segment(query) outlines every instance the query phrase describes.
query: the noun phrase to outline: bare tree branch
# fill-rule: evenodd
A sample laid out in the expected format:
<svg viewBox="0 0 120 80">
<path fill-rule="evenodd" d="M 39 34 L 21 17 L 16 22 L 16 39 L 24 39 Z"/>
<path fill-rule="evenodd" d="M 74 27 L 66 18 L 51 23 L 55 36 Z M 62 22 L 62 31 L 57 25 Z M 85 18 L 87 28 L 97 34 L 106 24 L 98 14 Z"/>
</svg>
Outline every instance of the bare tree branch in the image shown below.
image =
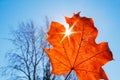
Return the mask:
<svg viewBox="0 0 120 80">
<path fill-rule="evenodd" d="M 45 47 L 50 47 L 50 46 L 47 41 L 45 41 L 46 34 L 42 28 L 42 26 L 40 29 L 34 25 L 32 21 L 28 22 L 30 23 L 23 23 L 19 24 L 18 29 L 12 32 L 13 36 L 13 39 L 8 39 L 14 44 L 15 48 L 13 51 L 8 53 L 7 55 L 9 60 L 9 64 L 7 65 L 10 66 L 6 68 L 6 71 L 10 71 L 12 74 L 12 72 L 17 74 L 15 76 L 14 74 L 14 79 L 19 80 L 20 78 L 20 80 L 24 79 L 29 80 L 41 80 L 39 79 L 48 80 L 52 79 L 54 80 L 55 78 L 55 76 L 51 77 L 51 75 L 50 71 L 51 65 L 49 59 L 45 53 L 43 49 Z M 46 19 L 46 29 L 48 29 L 49 23 L 48 19 L 47 21 Z M 42 66 L 42 63 L 44 63 L 44 66 Z M 47 59 L 45 60 L 42 59 Z M 20 71 L 20 75 L 19 73 Z M 11 70 L 8 70 L 9 69 Z"/>
</svg>

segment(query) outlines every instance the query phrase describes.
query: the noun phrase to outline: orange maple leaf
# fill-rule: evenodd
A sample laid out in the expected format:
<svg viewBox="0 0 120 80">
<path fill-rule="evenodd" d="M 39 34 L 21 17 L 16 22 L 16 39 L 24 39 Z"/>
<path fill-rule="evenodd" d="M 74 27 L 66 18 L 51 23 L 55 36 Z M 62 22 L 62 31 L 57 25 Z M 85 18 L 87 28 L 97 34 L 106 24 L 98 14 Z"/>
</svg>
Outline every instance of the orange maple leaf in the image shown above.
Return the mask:
<svg viewBox="0 0 120 80">
<path fill-rule="evenodd" d="M 66 29 L 62 24 L 56 22 L 52 22 L 50 26 L 50 28 L 47 34 L 48 34 L 47 41 L 48 39 L 49 43 L 54 47 L 49 49 L 44 49 L 45 51 L 48 55 L 50 59 L 52 66 L 52 73 L 55 74 L 59 75 L 64 74 L 69 74 L 73 69 L 80 80 L 97 80 L 101 79 L 108 80 L 108 79 L 103 69 L 101 67 L 109 61 L 113 60 L 112 52 L 110 50 L 107 42 L 102 42 L 98 44 L 95 41 L 96 38 L 98 33 L 98 30 L 95 28 L 93 20 L 91 18 L 81 17 L 80 18 L 79 13 L 72 15 L 72 18 L 65 17 L 66 21 L 69 25 L 69 28 Z"/>
</svg>

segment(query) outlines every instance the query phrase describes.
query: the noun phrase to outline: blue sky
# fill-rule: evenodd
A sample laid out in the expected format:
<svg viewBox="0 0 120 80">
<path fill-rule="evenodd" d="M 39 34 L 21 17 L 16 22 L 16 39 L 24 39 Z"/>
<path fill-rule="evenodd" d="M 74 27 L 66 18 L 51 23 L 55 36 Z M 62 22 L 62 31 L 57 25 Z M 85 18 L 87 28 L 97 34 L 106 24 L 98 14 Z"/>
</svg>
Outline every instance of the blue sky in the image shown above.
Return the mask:
<svg viewBox="0 0 120 80">
<path fill-rule="evenodd" d="M 0 0 L 0 66 L 2 66 L 6 64 L 5 62 L 7 62 L 6 58 L 4 57 L 6 52 L 7 52 L 13 48 L 13 45 L 5 38 L 10 38 L 10 30 L 12 29 L 16 29 L 19 23 L 23 21 L 25 22 L 29 21 L 29 19 L 33 20 L 37 25 L 43 25 L 44 27 L 45 17 L 46 16 L 52 20 L 62 23 L 65 23 L 64 16 L 72 17 L 70 16 L 74 15 L 72 14 L 81 11 L 81 16 L 85 16 L 88 17 L 93 18 L 95 25 L 99 31 L 99 34 L 96 41 L 98 43 L 102 41 L 107 41 L 109 44 L 110 48 L 113 53 L 114 59 L 114 61 L 110 62 L 104 66 L 105 71 L 109 78 L 109 80 L 117 80 L 119 79 L 120 69 L 120 37 L 119 39 L 120 33 L 120 0 L 78 0 L 36 0 Z"/>
</svg>

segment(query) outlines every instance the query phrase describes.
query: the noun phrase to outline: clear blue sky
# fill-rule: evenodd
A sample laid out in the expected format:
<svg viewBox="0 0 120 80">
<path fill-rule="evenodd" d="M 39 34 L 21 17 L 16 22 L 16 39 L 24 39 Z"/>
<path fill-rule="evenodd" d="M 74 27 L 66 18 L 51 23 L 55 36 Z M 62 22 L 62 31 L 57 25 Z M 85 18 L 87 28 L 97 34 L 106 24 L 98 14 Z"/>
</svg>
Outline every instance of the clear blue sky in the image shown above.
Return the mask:
<svg viewBox="0 0 120 80">
<path fill-rule="evenodd" d="M 65 23 L 64 16 L 69 16 L 70 18 L 73 14 L 74 13 L 81 11 L 81 16 L 85 16 L 88 17 L 93 18 L 95 25 L 98 29 L 99 30 L 99 34 L 96 41 L 98 43 L 102 41 L 107 41 L 109 44 L 110 48 L 113 53 L 114 59 L 114 61 L 110 62 L 104 66 L 104 68 L 109 78 L 109 80 L 119 80 L 120 74 L 120 0 L 78 0 L 36 0 L 0 0 L 0 66 L 6 65 L 5 64 L 5 62 L 7 62 L 6 58 L 4 57 L 6 52 L 8 52 L 14 46 L 8 41 L 4 39 L 12 37 L 9 34 L 11 29 L 15 29 L 21 21 L 25 21 L 26 22 L 30 19 L 34 21 L 36 25 L 44 25 L 45 17 L 46 16 L 48 16 L 50 19 L 51 20 L 57 21 L 63 23 Z"/>
</svg>

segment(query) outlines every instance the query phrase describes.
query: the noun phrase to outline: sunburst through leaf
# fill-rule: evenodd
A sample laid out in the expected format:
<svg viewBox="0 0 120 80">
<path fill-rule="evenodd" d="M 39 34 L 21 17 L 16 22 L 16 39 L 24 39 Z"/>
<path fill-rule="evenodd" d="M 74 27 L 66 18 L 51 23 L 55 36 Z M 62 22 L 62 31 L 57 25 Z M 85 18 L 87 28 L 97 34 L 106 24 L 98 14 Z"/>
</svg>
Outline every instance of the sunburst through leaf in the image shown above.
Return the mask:
<svg viewBox="0 0 120 80">
<path fill-rule="evenodd" d="M 70 35 L 75 33 L 79 33 L 74 31 L 73 30 L 74 26 L 76 25 L 78 21 L 74 22 L 75 23 L 71 26 L 64 25 L 66 26 L 64 26 L 66 30 L 64 30 L 66 31 L 60 34 L 64 34 L 63 38 L 61 39 L 60 44 L 67 36 L 69 43 L 70 41 Z"/>
</svg>

